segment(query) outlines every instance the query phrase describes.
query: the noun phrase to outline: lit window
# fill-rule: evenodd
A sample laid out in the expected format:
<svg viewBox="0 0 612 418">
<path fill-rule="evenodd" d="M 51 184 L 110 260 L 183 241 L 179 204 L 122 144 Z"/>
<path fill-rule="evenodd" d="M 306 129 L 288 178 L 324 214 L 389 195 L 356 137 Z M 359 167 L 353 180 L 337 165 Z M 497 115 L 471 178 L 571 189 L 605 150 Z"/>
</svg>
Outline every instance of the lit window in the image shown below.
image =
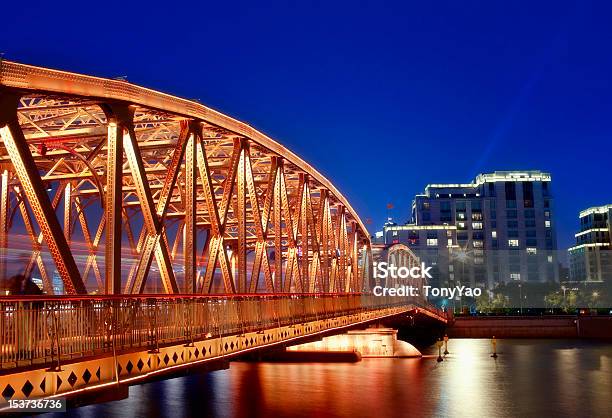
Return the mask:
<svg viewBox="0 0 612 418">
<path fill-rule="evenodd" d="M 466 219 L 465 218 L 465 213 L 461 212 L 457 213 L 457 219 L 462 220 Z"/>
<path fill-rule="evenodd" d="M 427 246 L 436 246 L 438 245 L 438 241 L 437 238 L 428 238 L 427 241 Z"/>
<path fill-rule="evenodd" d="M 520 273 L 511 273 L 510 276 L 511 279 L 514 280 L 520 280 Z"/>
<path fill-rule="evenodd" d="M 450 237 L 447 241 L 447 244 L 450 248 L 453 244 L 453 241 Z"/>
<path fill-rule="evenodd" d="M 492 238 L 497 238 L 497 233 L 496 231 L 492 231 L 491 236 L 492 234 Z"/>
<path fill-rule="evenodd" d="M 454 270 L 454 266 L 451 264 L 450 263 L 448 267 L 449 271 L 449 272 L 453 272 Z"/>
<path fill-rule="evenodd" d="M 481 241 L 473 241 L 473 247 L 476 248 L 482 248 L 483 246 L 483 242 Z"/>
<path fill-rule="evenodd" d="M 548 220 L 546 220 L 545 223 L 545 227 L 550 228 L 551 224 L 552 223 Z"/>
<path fill-rule="evenodd" d="M 483 226 L 482 222 L 473 222 L 472 224 L 472 228 L 478 230 L 482 229 L 483 227 Z"/>
<path fill-rule="evenodd" d="M 457 226 L 459 230 L 460 229 L 465 229 L 466 227 L 466 223 L 464 222 L 458 222 Z"/>
<path fill-rule="evenodd" d="M 553 256 L 549 255 L 547 258 L 548 262 L 551 263 L 553 262 Z"/>
<path fill-rule="evenodd" d="M 509 242 L 508 243 L 509 247 L 518 247 L 519 245 L 519 240 L 517 239 L 511 239 L 507 241 Z"/>
<path fill-rule="evenodd" d="M 528 254 L 537 254 L 537 248 L 530 247 L 529 246 L 526 250 Z"/>
</svg>

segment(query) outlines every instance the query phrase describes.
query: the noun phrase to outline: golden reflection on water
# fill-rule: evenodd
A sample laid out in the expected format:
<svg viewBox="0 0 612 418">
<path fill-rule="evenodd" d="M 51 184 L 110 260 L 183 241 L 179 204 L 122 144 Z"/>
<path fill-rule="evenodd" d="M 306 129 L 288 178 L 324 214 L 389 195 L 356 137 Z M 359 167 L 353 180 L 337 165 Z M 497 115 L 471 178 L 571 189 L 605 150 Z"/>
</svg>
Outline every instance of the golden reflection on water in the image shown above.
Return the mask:
<svg viewBox="0 0 612 418">
<path fill-rule="evenodd" d="M 229 370 L 180 378 L 132 387 L 126 400 L 76 409 L 63 416 L 147 417 L 166 416 L 174 418 L 194 416 L 203 417 L 339 417 L 361 418 L 418 417 L 612 417 L 612 345 L 579 341 L 545 340 L 498 340 L 498 360 L 490 358 L 491 348 L 490 341 L 468 339 L 449 341 L 449 355 L 439 364 L 432 355 L 422 359 L 404 359 L 374 358 L 351 364 L 301 364 L 233 362 Z M 438 351 L 431 346 L 424 354 L 433 354 Z"/>
</svg>

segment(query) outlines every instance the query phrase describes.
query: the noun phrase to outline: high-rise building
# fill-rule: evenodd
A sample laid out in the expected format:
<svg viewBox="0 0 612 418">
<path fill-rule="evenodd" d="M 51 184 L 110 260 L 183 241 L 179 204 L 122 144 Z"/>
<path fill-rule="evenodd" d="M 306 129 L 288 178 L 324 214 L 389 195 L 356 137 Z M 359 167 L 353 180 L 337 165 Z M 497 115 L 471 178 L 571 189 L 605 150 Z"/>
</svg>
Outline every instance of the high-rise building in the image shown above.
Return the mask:
<svg viewBox="0 0 612 418">
<path fill-rule="evenodd" d="M 558 271 L 555 228 L 553 221 L 553 205 L 550 174 L 539 171 L 498 171 L 491 173 L 478 175 L 473 182 L 465 184 L 428 184 L 423 193 L 414 197 L 411 223 L 403 226 L 385 226 L 383 233 L 385 242 L 390 243 L 395 241 L 409 245 L 423 261 L 435 263 L 439 284 L 460 285 L 493 288 L 497 283 L 513 281 L 534 282 L 558 281 Z"/>
<path fill-rule="evenodd" d="M 580 223 L 580 230 L 575 235 L 577 244 L 569 249 L 570 273 L 570 280 L 580 282 L 612 282 L 612 204 L 594 207 L 581 211 L 579 215 Z"/>
</svg>

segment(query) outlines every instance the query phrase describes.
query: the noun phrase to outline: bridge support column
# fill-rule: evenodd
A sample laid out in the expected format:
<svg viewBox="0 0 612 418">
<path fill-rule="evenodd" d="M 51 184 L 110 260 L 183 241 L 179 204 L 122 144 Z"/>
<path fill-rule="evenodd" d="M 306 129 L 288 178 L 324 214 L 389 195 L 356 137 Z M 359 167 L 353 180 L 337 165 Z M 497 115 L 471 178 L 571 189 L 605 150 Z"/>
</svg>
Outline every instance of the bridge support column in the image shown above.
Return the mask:
<svg viewBox="0 0 612 418">
<path fill-rule="evenodd" d="M 122 203 L 123 197 L 122 193 L 123 161 L 123 138 L 127 123 L 131 123 L 131 114 L 127 108 L 114 107 L 112 113 L 107 114 L 108 121 L 107 130 L 107 176 L 104 206 L 106 225 L 105 264 L 105 294 L 121 294 L 121 264 L 122 230 Z"/>
<path fill-rule="evenodd" d="M 184 253 L 184 293 L 195 293 L 196 255 L 196 214 L 197 210 L 196 189 L 196 146 L 197 138 L 196 133 L 192 131 L 189 135 L 185 152 L 185 210 L 184 233 L 183 245 Z"/>
<path fill-rule="evenodd" d="M 6 261 L 6 254 L 8 246 L 8 218 L 10 209 L 9 200 L 9 171 L 5 169 L 0 176 L 0 280 L 3 280 L 7 278 Z"/>
</svg>

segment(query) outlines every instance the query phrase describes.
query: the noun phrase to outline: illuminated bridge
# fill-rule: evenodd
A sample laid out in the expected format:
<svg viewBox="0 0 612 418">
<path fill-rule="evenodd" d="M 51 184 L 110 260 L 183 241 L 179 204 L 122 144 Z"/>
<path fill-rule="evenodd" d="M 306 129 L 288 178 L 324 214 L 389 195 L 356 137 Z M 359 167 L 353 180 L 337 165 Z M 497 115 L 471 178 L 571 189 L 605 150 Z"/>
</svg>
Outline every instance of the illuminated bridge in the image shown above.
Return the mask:
<svg viewBox="0 0 612 418">
<path fill-rule="evenodd" d="M 371 296 L 372 254 L 368 231 L 348 202 L 329 180 L 285 147 L 250 126 L 200 104 L 135 85 L 120 79 L 110 80 L 0 60 L 0 276 L 3 296 L 0 300 L 0 407 L 10 399 L 73 395 L 107 387 L 116 387 L 269 347 L 288 345 L 379 320 L 421 315 L 443 323 L 447 319 L 420 299 L 385 298 Z M 45 294 L 38 297 L 28 293 L 17 273 L 39 282 Z"/>
</svg>

